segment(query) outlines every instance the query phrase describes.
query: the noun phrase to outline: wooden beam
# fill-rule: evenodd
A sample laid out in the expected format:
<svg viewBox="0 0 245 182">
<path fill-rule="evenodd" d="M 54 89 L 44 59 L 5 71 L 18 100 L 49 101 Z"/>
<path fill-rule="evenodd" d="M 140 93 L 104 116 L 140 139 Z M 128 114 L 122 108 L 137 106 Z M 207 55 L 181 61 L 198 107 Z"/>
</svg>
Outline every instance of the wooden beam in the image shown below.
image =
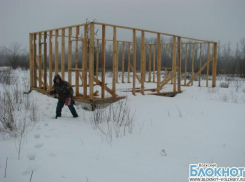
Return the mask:
<svg viewBox="0 0 245 182">
<path fill-rule="evenodd" d="M 78 41 L 76 41 L 75 57 L 75 69 L 76 67 L 75 76 L 75 83 L 76 87 L 75 88 L 76 92 L 76 96 L 79 96 L 79 70 L 77 70 L 78 68 Z M 77 26 L 76 29 L 76 37 L 78 40 L 79 34 L 79 26 Z"/>
<path fill-rule="evenodd" d="M 148 71 L 149 73 L 148 78 L 148 82 L 151 82 L 151 71 L 152 67 L 151 69 L 152 61 L 152 46 L 150 43 L 149 48 L 149 67 Z"/>
<path fill-rule="evenodd" d="M 172 64 L 173 62 L 172 66 L 173 78 L 173 92 L 176 92 L 176 38 L 174 35 L 173 40 L 173 44 L 172 59 Z"/>
<path fill-rule="evenodd" d="M 116 66 L 117 64 L 116 65 L 117 59 L 117 40 L 116 42 L 117 35 L 117 31 L 116 27 L 113 27 L 113 72 L 112 89 L 113 93 L 116 93 Z M 115 98 L 115 95 L 114 96 Z"/>
<path fill-rule="evenodd" d="M 70 69 L 72 66 L 72 42 L 70 41 L 72 36 L 72 28 L 70 27 L 68 31 L 69 36 L 68 41 L 68 80 L 69 84 L 73 85 L 72 84 L 72 74 Z"/>
<path fill-rule="evenodd" d="M 116 54 L 116 83 L 120 83 L 118 81 L 118 75 L 119 77 L 118 73 L 119 61 L 119 43 L 117 40 Z"/>
<path fill-rule="evenodd" d="M 99 41 L 97 38 L 97 42 L 96 47 L 97 45 L 96 50 L 96 77 L 98 80 L 98 76 L 99 62 Z"/>
<path fill-rule="evenodd" d="M 141 79 L 137 74 L 137 73 L 135 73 L 135 75 L 141 85 L 142 80 Z M 129 65 L 132 71 L 134 72 L 135 71 L 136 72 L 136 70 L 135 70 L 134 69 L 130 63 L 129 64 Z"/>
<path fill-rule="evenodd" d="M 41 89 L 42 88 L 41 79 L 42 65 L 42 46 L 41 41 L 42 43 L 42 36 L 40 32 L 39 34 L 39 53 L 38 51 L 39 57 L 38 61 L 39 67 L 39 88 Z"/>
<path fill-rule="evenodd" d="M 193 48 L 192 51 L 192 78 L 194 75 L 194 64 L 195 58 L 194 60 L 195 56 L 194 58 L 195 50 L 195 44 L 193 44 L 192 47 Z M 193 81 L 192 84 L 193 86 Z"/>
<path fill-rule="evenodd" d="M 136 83 L 136 31 L 137 30 L 133 29 L 133 95 L 136 95 L 135 89 Z"/>
<path fill-rule="evenodd" d="M 58 35 L 59 31 L 58 33 L 59 30 L 56 30 L 55 33 L 55 73 L 57 76 L 58 72 Z"/>
<path fill-rule="evenodd" d="M 87 95 L 87 47 L 88 49 L 87 45 L 88 47 L 87 37 L 88 29 L 88 25 L 85 25 L 84 28 L 84 36 L 82 48 L 83 53 L 82 57 L 83 56 L 82 64 L 83 72 L 82 71 L 83 77 L 83 97 L 85 98 L 89 97 Z"/>
<path fill-rule="evenodd" d="M 123 42 L 122 45 L 122 83 L 126 83 L 124 81 L 124 72 L 125 58 L 125 42 Z"/>
<path fill-rule="evenodd" d="M 49 90 L 52 90 L 52 85 L 53 77 L 52 79 L 53 76 L 52 75 L 53 71 L 52 68 L 53 70 L 52 65 L 52 55 L 53 57 L 52 48 L 52 31 L 50 31 L 49 34 Z"/>
<path fill-rule="evenodd" d="M 209 77 L 209 64 L 207 64 L 207 68 L 206 79 L 206 87 L 208 87 Z M 210 43 L 208 43 L 207 50 L 207 58 L 209 58 L 210 50 Z"/>
<path fill-rule="evenodd" d="M 128 43 L 128 83 L 130 83 L 130 43 Z"/>
<path fill-rule="evenodd" d="M 200 60 L 199 65 L 199 71 L 201 69 L 202 61 L 202 44 L 200 44 L 200 56 L 199 60 L 200 58 L 199 62 Z M 201 84 L 201 72 L 200 72 L 198 85 L 200 88 Z"/>
<path fill-rule="evenodd" d="M 92 23 L 94 22 L 90 23 L 90 32 L 89 49 L 89 80 L 90 94 L 89 98 L 92 99 L 94 98 L 93 92 L 94 93 L 93 89 L 94 89 L 93 85 L 94 75 L 94 23 Z"/>
<path fill-rule="evenodd" d="M 102 98 L 105 98 L 105 62 L 106 46 L 106 26 L 104 25 L 102 25 L 102 57 L 101 61 L 102 77 L 101 90 L 102 96 L 101 94 Z"/>
<path fill-rule="evenodd" d="M 161 78 L 161 47 L 160 42 L 161 44 L 161 39 L 160 35 L 162 34 L 158 33 L 157 36 L 157 50 L 158 48 L 157 53 L 157 92 L 160 93 L 160 89 L 161 90 L 160 88 Z"/>
<path fill-rule="evenodd" d="M 142 31 L 141 34 L 141 94 L 144 95 L 144 85 L 145 69 L 145 44 L 144 31 Z"/>
<path fill-rule="evenodd" d="M 104 86 L 105 90 L 109 93 L 114 97 L 115 97 L 119 96 L 112 90 L 105 85 Z M 95 79 L 93 81 L 98 85 L 102 86 L 102 82 L 100 82 L 96 77 L 92 78 Z"/>
<path fill-rule="evenodd" d="M 47 32 L 44 32 L 44 41 L 43 39 L 44 43 L 44 90 L 47 90 Z"/>
<path fill-rule="evenodd" d="M 188 51 L 188 44 L 186 44 L 185 47 L 185 76 L 184 85 L 186 85 L 187 71 L 187 65 Z"/>
<path fill-rule="evenodd" d="M 155 82 L 155 56 L 156 50 L 156 46 L 154 43 L 153 48 L 153 82 Z"/>
<path fill-rule="evenodd" d="M 30 33 L 29 36 L 29 61 L 30 77 L 30 89 L 34 87 L 34 81 L 33 83 L 34 75 L 34 68 L 33 64 L 34 65 L 33 50 L 34 46 L 33 45 L 33 34 Z"/>
<path fill-rule="evenodd" d="M 214 43 L 213 48 L 214 57 L 213 62 L 213 67 L 212 72 L 213 70 L 212 81 L 212 87 L 216 87 L 216 76 L 217 62 L 217 43 Z"/>
<path fill-rule="evenodd" d="M 187 86 L 189 86 L 194 80 L 201 72 L 210 62 L 213 58 L 214 60 L 214 55 L 212 55 L 208 60 L 201 68 L 196 74 L 192 76 L 191 80 L 187 83 Z"/>
<path fill-rule="evenodd" d="M 62 48 L 61 52 L 62 50 L 61 61 L 61 76 L 62 80 L 65 80 L 65 29 L 62 29 L 62 43 L 61 44 Z"/>
<path fill-rule="evenodd" d="M 178 92 L 181 92 L 181 39 L 182 38 L 178 37 Z"/>
<path fill-rule="evenodd" d="M 37 88 L 37 63 L 36 65 L 37 55 L 36 57 L 37 53 L 36 55 L 37 50 L 37 46 L 36 41 L 37 37 L 36 39 L 36 33 L 34 33 L 34 39 L 33 37 L 34 41 L 34 55 L 33 56 L 34 60 L 34 64 L 33 62 L 34 66 L 34 81 L 33 79 L 34 84 L 34 88 Z"/>
</svg>

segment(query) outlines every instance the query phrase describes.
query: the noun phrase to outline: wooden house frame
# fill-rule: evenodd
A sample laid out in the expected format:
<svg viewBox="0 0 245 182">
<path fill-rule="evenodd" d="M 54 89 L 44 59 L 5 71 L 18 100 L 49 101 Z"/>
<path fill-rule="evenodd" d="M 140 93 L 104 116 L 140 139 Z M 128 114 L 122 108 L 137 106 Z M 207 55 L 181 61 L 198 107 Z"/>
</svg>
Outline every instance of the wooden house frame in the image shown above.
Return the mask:
<svg viewBox="0 0 245 182">
<path fill-rule="evenodd" d="M 118 76 L 118 48 L 119 42 L 122 46 L 122 63 L 121 67 L 122 77 L 121 83 L 125 83 L 124 77 L 127 71 L 128 77 L 127 82 L 130 83 L 130 72 L 133 74 L 132 79 L 132 94 L 135 95 L 139 92 L 145 96 L 145 92 L 152 91 L 146 94 L 163 95 L 180 93 L 182 86 L 188 86 L 192 85 L 194 80 L 199 76 L 199 87 L 201 80 L 201 73 L 206 67 L 206 85 L 208 88 L 209 74 L 209 63 L 213 60 L 212 69 L 212 87 L 216 86 L 217 49 L 217 42 L 191 38 L 142 29 L 94 22 L 82 24 L 54 29 L 35 32 L 29 34 L 30 54 L 30 82 L 31 90 L 36 90 L 45 94 L 47 91 L 52 89 L 53 78 L 54 74 L 60 74 L 62 79 L 65 79 L 65 69 L 68 70 L 68 81 L 72 86 L 72 71 L 75 71 L 75 83 L 74 85 L 76 93 L 74 99 L 81 102 L 92 104 L 108 103 L 116 101 L 125 97 L 118 96 L 116 92 L 116 84 L 119 83 Z M 105 80 L 105 65 L 107 64 L 105 56 L 106 52 L 106 42 L 111 41 L 113 46 L 112 81 L 112 88 L 108 87 Z M 202 47 L 203 43 L 207 45 L 207 60 L 200 60 L 199 70 L 194 73 L 194 45 Z M 161 65 L 162 46 L 165 46 L 165 51 L 171 45 L 172 63 L 172 67 L 163 67 Z M 192 55 L 192 63 L 191 78 L 187 83 L 187 46 L 193 46 Z M 120 29 L 131 31 L 132 41 L 117 40 L 117 31 Z M 140 44 L 141 49 L 140 64 L 140 76 L 136 72 L 136 56 L 136 44 Z M 181 71 L 183 68 L 181 64 L 181 46 L 185 48 L 184 80 L 184 84 L 181 85 Z M 145 33 L 150 33 L 156 36 L 158 42 L 154 43 L 145 43 Z M 172 92 L 162 92 L 163 87 L 171 81 L 172 87 Z M 161 36 L 165 36 L 172 37 L 172 43 L 161 43 Z M 145 88 L 145 81 L 156 83 L 155 88 L 149 89 Z M 106 39 L 106 28 L 112 29 L 112 39 Z M 78 58 L 78 43 L 82 43 L 82 55 L 80 61 Z M 72 48 L 75 44 L 75 67 L 72 67 Z M 97 26 L 101 32 L 101 38 L 95 37 L 95 26 Z M 101 86 L 101 93 L 100 97 L 97 96 L 98 92 L 93 89 L 95 85 Z M 98 47 L 101 43 L 101 60 L 98 59 Z M 137 43 L 136 33 L 140 33 L 141 37 L 141 41 Z M 146 61 L 146 45 L 149 49 L 149 59 Z M 161 72 L 162 68 L 165 70 L 165 75 L 163 80 L 161 77 Z M 140 89 L 136 88 L 137 81 L 141 84 Z M 98 78 L 98 70 L 101 70 L 101 79 Z M 60 45 L 61 59 L 59 64 L 59 47 Z M 68 51 L 68 57 L 66 58 L 65 53 L 67 47 Z M 128 68 L 125 68 L 125 59 L 128 64 Z M 145 77 L 148 70 L 148 81 Z M 210 55 L 210 49 L 212 46 L 212 55 Z M 106 98 L 106 92 L 111 96 Z M 202 55 L 202 49 L 200 49 L 200 55 Z M 53 74 L 53 64 L 55 65 Z M 67 63 L 68 68 L 64 68 Z M 79 85 L 79 80 L 83 81 Z M 132 54 L 132 60 L 129 59 Z"/>
</svg>

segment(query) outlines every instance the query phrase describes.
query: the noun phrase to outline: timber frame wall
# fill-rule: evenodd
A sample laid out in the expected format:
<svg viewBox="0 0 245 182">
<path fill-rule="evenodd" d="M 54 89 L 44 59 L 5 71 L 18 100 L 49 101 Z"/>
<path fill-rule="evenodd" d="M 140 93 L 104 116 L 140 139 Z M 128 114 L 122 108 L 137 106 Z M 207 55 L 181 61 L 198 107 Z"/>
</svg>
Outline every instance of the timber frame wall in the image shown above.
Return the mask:
<svg viewBox="0 0 245 182">
<path fill-rule="evenodd" d="M 29 33 L 30 55 L 30 82 L 31 90 L 35 90 L 44 93 L 52 89 L 53 70 L 52 66 L 54 62 L 54 73 L 61 75 L 62 79 L 65 79 L 65 64 L 68 65 L 68 81 L 72 86 L 72 71 L 75 71 L 75 88 L 76 94 L 74 98 L 78 101 L 95 104 L 100 103 L 113 102 L 123 98 L 118 96 L 116 92 L 116 83 L 118 83 L 118 51 L 119 43 L 122 43 L 122 83 L 125 83 L 124 77 L 126 70 L 124 66 L 126 58 L 128 62 L 128 69 L 127 67 L 128 77 L 127 82 L 130 83 L 130 72 L 133 72 L 132 83 L 132 92 L 135 96 L 137 91 L 144 95 L 146 91 L 151 91 L 153 95 L 162 95 L 166 94 L 160 90 L 171 81 L 173 87 L 171 93 L 181 93 L 181 86 L 187 86 L 193 85 L 193 81 L 199 76 L 199 87 L 201 80 L 201 73 L 206 67 L 206 85 L 208 88 L 209 64 L 213 60 L 212 69 L 212 87 L 216 86 L 217 49 L 217 42 L 203 40 L 190 38 L 169 34 L 141 29 L 95 22 L 82 24 L 43 31 Z M 105 80 L 106 46 L 106 41 L 112 41 L 113 46 L 112 81 L 112 88 L 107 87 Z M 162 47 L 165 46 L 165 50 L 172 45 L 172 67 L 161 67 L 161 55 L 163 54 Z M 125 29 L 132 32 L 132 41 L 125 41 L 117 40 L 117 29 Z M 187 83 L 187 46 L 192 46 L 192 56 L 191 77 Z M 195 74 L 194 69 L 194 53 L 195 45 L 200 45 L 200 60 L 199 69 Z M 136 72 L 136 44 L 140 44 L 141 49 L 140 64 L 140 77 Z M 184 60 L 185 58 L 184 73 L 184 84 L 181 85 L 181 45 L 185 47 Z M 154 34 L 157 38 L 157 44 L 150 44 L 145 42 L 145 33 Z M 148 68 L 148 82 L 156 83 L 156 87 L 152 89 L 145 89 L 146 73 Z M 207 45 L 207 60 L 201 61 L 202 47 L 203 43 Z M 113 40 L 106 39 L 106 27 L 113 28 Z M 161 43 L 161 36 L 165 36 L 172 37 L 172 43 Z M 95 25 L 100 27 L 102 38 L 95 38 Z M 78 60 L 78 43 L 82 42 L 82 60 Z M 72 48 L 75 44 L 75 67 L 72 69 Z M 98 91 L 94 91 L 95 84 L 101 86 L 101 94 L 100 98 L 97 97 Z M 101 43 L 101 61 L 99 65 L 98 57 L 98 47 Z M 141 33 L 141 42 L 136 42 L 136 33 Z M 146 53 L 146 45 L 149 49 L 149 59 L 147 66 Z M 68 44 L 68 56 L 66 61 L 65 50 L 65 44 Z M 165 69 L 165 75 L 163 80 L 161 77 L 161 69 Z M 141 84 L 140 90 L 136 88 L 136 80 Z M 98 77 L 98 70 L 101 69 L 101 81 Z M 86 35 L 89 31 L 89 36 L 82 36 L 81 31 Z M 125 59 L 125 46 L 127 49 L 127 56 Z M 107 92 L 112 96 L 106 97 L 105 92 Z M 61 46 L 61 56 L 59 53 L 59 46 Z M 212 55 L 210 55 L 210 49 L 212 46 Z M 95 46 L 97 46 L 97 53 L 95 53 Z M 130 54 L 134 58 L 130 61 Z M 80 78 L 82 85 L 78 83 Z M 62 62 L 59 62 L 59 55 Z M 79 68 L 79 63 L 83 66 Z M 83 91 L 81 95 L 78 91 Z M 187 41 L 193 41 L 188 44 Z M 95 54 L 97 58 L 95 62 Z M 153 72 L 153 81 L 152 77 Z"/>
</svg>

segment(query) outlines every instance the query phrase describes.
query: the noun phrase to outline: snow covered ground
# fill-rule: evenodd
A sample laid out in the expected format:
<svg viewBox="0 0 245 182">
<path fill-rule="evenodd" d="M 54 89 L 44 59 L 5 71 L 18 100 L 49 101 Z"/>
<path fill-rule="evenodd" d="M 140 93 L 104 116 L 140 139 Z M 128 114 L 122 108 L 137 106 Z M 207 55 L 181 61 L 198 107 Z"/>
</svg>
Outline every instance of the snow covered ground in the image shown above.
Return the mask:
<svg viewBox="0 0 245 182">
<path fill-rule="evenodd" d="M 131 113 L 135 113 L 132 132 L 121 132 L 118 138 L 114 132 L 108 137 L 107 123 L 100 123 L 97 128 L 92 125 L 93 112 L 82 109 L 82 105 L 75 106 L 80 117 L 74 119 L 66 106 L 62 112 L 62 118 L 57 119 L 51 119 L 55 114 L 57 100 L 35 91 L 31 92 L 30 97 L 37 103 L 40 115 L 39 120 L 36 124 L 29 128 L 24 137 L 24 141 L 19 160 L 16 148 L 17 139 L 1 132 L 0 139 L 0 182 L 19 182 L 30 181 L 32 173 L 32 182 L 104 182 L 157 182 L 170 181 L 183 182 L 188 181 L 189 173 L 189 164 L 198 163 L 215 163 L 219 166 L 230 167 L 245 167 L 245 81 L 237 78 L 229 84 L 229 88 L 221 88 L 219 83 L 224 82 L 224 78 L 218 78 L 216 88 L 197 87 L 197 81 L 193 87 L 182 87 L 183 93 L 179 94 L 174 97 L 166 97 L 146 95 L 144 96 L 139 93 L 135 96 L 126 92 L 121 92 L 120 95 L 128 95 Z M 117 89 L 130 88 L 130 84 L 120 84 Z M 20 77 L 27 74 L 20 70 L 16 73 Z M 4 179 L 6 158 L 8 159 L 6 174 Z M 146 83 L 146 87 L 153 87 Z M 201 84 L 205 86 L 205 81 Z"/>
</svg>

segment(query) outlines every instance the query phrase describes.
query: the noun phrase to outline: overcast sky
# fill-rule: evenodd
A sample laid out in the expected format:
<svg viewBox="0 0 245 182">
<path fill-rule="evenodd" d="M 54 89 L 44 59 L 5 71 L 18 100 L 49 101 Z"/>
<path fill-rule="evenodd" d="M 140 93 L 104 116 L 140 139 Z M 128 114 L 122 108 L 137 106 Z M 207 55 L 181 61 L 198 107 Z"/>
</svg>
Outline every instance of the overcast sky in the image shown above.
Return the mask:
<svg viewBox="0 0 245 182">
<path fill-rule="evenodd" d="M 29 32 L 31 32 L 55 28 L 84 23 L 87 18 L 91 20 L 95 19 L 99 22 L 140 28 L 179 35 L 183 36 L 208 40 L 219 41 L 223 44 L 230 41 L 233 47 L 241 38 L 245 38 L 245 0 L 0 0 L 0 46 L 9 46 L 12 42 L 17 42 L 24 46 L 28 47 Z"/>
</svg>

